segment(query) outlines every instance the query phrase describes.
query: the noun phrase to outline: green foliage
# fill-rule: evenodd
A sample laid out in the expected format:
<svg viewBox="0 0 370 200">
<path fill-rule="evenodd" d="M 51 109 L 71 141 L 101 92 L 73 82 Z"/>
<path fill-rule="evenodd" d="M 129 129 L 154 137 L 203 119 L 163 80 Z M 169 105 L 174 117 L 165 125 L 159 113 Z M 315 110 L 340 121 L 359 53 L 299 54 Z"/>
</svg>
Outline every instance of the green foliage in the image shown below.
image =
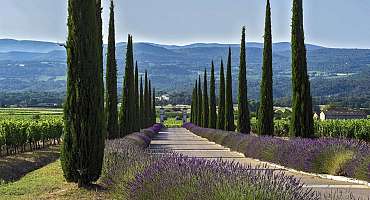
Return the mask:
<svg viewBox="0 0 370 200">
<path fill-rule="evenodd" d="M 197 98 L 198 96 L 197 109 L 197 125 L 201 126 L 203 121 L 203 104 L 202 97 L 203 97 L 202 93 L 201 84 L 201 79 L 199 74 L 198 83 L 198 93 Z"/>
<path fill-rule="evenodd" d="M 164 126 L 168 128 L 178 128 L 182 127 L 183 124 L 182 120 L 176 120 L 176 118 L 167 118 L 164 122 Z"/>
<path fill-rule="evenodd" d="M 139 116 L 140 122 L 139 120 L 140 126 L 140 128 L 144 128 L 145 112 L 144 114 L 145 108 L 144 99 L 144 95 L 143 91 L 144 92 L 142 76 L 140 78 L 140 90 L 139 105 L 140 103 L 139 110 Z"/>
<path fill-rule="evenodd" d="M 315 161 L 313 163 L 313 169 L 316 173 L 327 174 L 341 174 L 342 169 L 346 163 L 352 159 L 354 155 L 354 152 L 350 150 L 343 149 L 339 149 L 335 148 L 336 149 L 331 149 L 321 153 L 320 155 L 316 157 Z"/>
<path fill-rule="evenodd" d="M 195 123 L 195 118 L 196 102 L 196 87 L 194 87 L 193 90 L 192 95 L 191 108 L 190 121 L 191 123 Z"/>
<path fill-rule="evenodd" d="M 209 127 L 212 128 L 216 128 L 217 126 L 217 119 L 216 102 L 215 85 L 214 65 L 213 61 L 212 60 L 211 69 L 210 86 L 210 96 L 209 119 Z"/>
<path fill-rule="evenodd" d="M 225 106 L 225 130 L 232 131 L 236 130 L 235 129 L 234 116 L 234 112 L 232 94 L 232 79 L 231 52 L 231 48 L 229 48 L 228 58 L 227 65 L 226 85 L 226 89 Z"/>
<path fill-rule="evenodd" d="M 134 82 L 135 80 L 134 87 L 134 108 L 135 119 L 137 119 L 133 121 L 134 123 L 133 129 L 135 132 L 140 131 L 140 111 L 140 104 L 139 87 L 139 78 L 138 65 L 136 60 L 135 69 L 135 75 Z"/>
<path fill-rule="evenodd" d="M 207 75 L 206 68 L 204 72 L 203 95 L 203 107 L 202 112 L 203 110 L 202 119 L 202 125 L 204 128 L 208 128 L 209 120 L 209 103 L 208 92 Z"/>
<path fill-rule="evenodd" d="M 155 108 L 156 104 L 156 100 L 155 97 L 156 95 L 155 88 L 153 88 L 152 97 L 152 104 L 151 115 L 152 113 L 151 118 L 151 124 L 155 124 L 156 122 L 156 106 Z"/>
<path fill-rule="evenodd" d="M 149 123 L 148 121 L 149 117 L 150 116 L 148 112 L 150 105 L 149 90 L 148 75 L 147 71 L 145 71 L 144 92 L 144 101 L 143 118 L 143 128 L 146 128 Z"/>
<path fill-rule="evenodd" d="M 223 62 L 221 58 L 220 75 L 219 93 L 218 110 L 217 129 L 225 130 L 225 84 L 224 69 Z"/>
<path fill-rule="evenodd" d="M 245 32 L 245 28 L 243 25 L 242 32 L 241 47 L 240 54 L 239 75 L 238 99 L 238 113 L 239 111 L 238 117 L 237 130 L 242 133 L 247 134 L 251 133 L 250 132 L 250 116 L 248 103 L 247 90 L 246 69 L 246 61 Z"/>
<path fill-rule="evenodd" d="M 261 135 L 273 135 L 274 131 L 274 127 L 273 120 L 274 116 L 273 105 L 273 86 L 272 55 L 272 45 L 271 22 L 271 13 L 270 2 L 271 1 L 267 0 L 266 11 L 265 25 L 264 46 L 263 55 L 262 78 L 260 88 L 260 106 L 258 112 L 258 128 L 257 133 Z"/>
<path fill-rule="evenodd" d="M 198 124 L 198 119 L 199 121 L 198 116 L 199 118 L 198 111 L 198 104 L 199 106 L 198 99 L 198 82 L 197 82 L 198 80 L 195 81 L 195 85 L 194 90 L 195 90 L 194 101 L 194 111 L 193 109 L 194 115 L 194 122 L 192 123 L 197 124 Z"/>
<path fill-rule="evenodd" d="M 315 121 L 315 136 L 318 137 L 326 137 L 347 138 L 351 138 L 358 139 L 370 142 L 370 120 L 364 120 L 331 120 L 319 121 Z"/>
<path fill-rule="evenodd" d="M 320 138 L 324 137 L 341 138 L 357 139 L 365 141 L 370 141 L 370 120 L 327 120 L 323 121 L 316 120 L 314 123 L 314 127 L 315 137 Z M 290 120 L 286 119 L 282 119 L 278 120 L 274 120 L 274 135 L 278 136 L 287 137 L 289 136 Z M 256 132 L 258 128 L 256 119 L 252 119 L 251 122 L 253 132 Z"/>
<path fill-rule="evenodd" d="M 16 153 L 20 151 L 24 151 L 27 144 L 31 150 L 40 148 L 47 141 L 53 141 L 51 142 L 60 141 L 63 131 L 63 122 L 61 118 L 52 117 L 36 121 L 29 119 L 4 119 L 0 120 L 0 150 L 7 149 L 7 154 Z"/>
<path fill-rule="evenodd" d="M 100 176 L 103 154 L 105 132 L 104 119 L 104 100 L 102 55 L 101 14 L 101 4 L 100 0 L 79 1 L 69 0 L 68 5 L 68 38 L 66 46 L 67 50 L 67 64 L 68 68 L 67 89 L 67 97 L 64 106 L 64 119 L 65 121 L 63 143 L 61 154 L 62 167 L 66 180 L 72 182 L 78 182 L 80 187 L 97 180 Z"/>
<path fill-rule="evenodd" d="M 135 106 L 135 93 L 134 88 L 135 90 L 134 77 L 134 70 L 133 49 L 133 45 L 132 36 L 128 34 L 128 42 L 126 56 L 125 74 L 123 86 L 122 99 L 119 121 L 120 127 L 120 138 L 133 132 L 135 127 L 135 120 L 137 120 L 135 117 L 136 113 Z"/>
<path fill-rule="evenodd" d="M 303 18 L 303 9 L 302 0 L 293 0 L 293 4 L 292 31 L 291 37 L 292 53 L 292 108 L 293 112 L 292 113 L 290 133 L 292 136 L 309 137 L 314 137 L 312 106 L 312 99 L 310 89 L 310 84 L 308 75 L 307 70 L 307 66 L 306 49 L 304 41 Z"/>
<path fill-rule="evenodd" d="M 113 139 L 119 137 L 118 116 L 117 106 L 118 102 L 117 95 L 117 67 L 115 51 L 115 36 L 114 13 L 114 4 L 111 0 L 110 13 L 109 27 L 108 46 L 107 52 L 106 77 L 106 119 L 108 139 Z"/>
<path fill-rule="evenodd" d="M 152 91 L 151 80 L 149 80 L 149 91 L 148 102 L 149 102 L 148 104 L 148 108 L 147 113 L 148 111 L 147 127 L 151 126 L 152 125 L 151 121 L 152 123 L 152 114 L 153 116 L 152 109 Z"/>
</svg>

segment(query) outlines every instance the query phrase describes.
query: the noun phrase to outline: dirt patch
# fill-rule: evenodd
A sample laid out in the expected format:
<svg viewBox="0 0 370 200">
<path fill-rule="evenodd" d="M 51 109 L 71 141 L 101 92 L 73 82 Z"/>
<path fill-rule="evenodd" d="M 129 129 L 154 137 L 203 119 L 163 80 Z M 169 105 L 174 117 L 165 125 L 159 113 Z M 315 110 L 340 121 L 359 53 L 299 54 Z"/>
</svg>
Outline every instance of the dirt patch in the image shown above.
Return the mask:
<svg viewBox="0 0 370 200">
<path fill-rule="evenodd" d="M 30 172 L 40 168 L 58 159 L 60 154 L 60 144 L 55 146 L 50 146 L 44 149 L 38 150 L 31 152 L 27 152 L 15 155 L 0 158 L 0 182 L 9 182 L 18 180 L 26 174 Z"/>
</svg>

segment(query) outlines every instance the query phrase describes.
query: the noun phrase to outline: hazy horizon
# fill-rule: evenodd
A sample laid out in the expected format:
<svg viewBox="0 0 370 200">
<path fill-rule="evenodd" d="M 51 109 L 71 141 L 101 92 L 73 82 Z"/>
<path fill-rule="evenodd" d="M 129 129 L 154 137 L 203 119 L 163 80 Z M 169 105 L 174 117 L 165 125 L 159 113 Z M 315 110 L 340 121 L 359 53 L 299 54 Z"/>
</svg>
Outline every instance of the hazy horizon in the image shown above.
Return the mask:
<svg viewBox="0 0 370 200">
<path fill-rule="evenodd" d="M 126 40 L 128 32 L 134 35 L 134 41 L 171 45 L 184 45 L 196 43 L 208 43 L 239 44 L 240 38 L 241 26 L 245 25 L 247 29 L 247 42 L 263 42 L 265 6 L 265 1 L 257 0 L 235 0 L 231 2 L 224 0 L 205 0 L 201 1 L 191 0 L 186 1 L 174 0 L 146 1 L 142 0 L 116 0 L 116 40 L 122 42 Z M 370 1 L 322 0 L 304 1 L 304 8 L 306 43 L 333 48 L 370 48 L 370 26 L 365 26 L 370 15 Z M 67 14 L 67 0 L 35 0 L 31 1 L 17 0 L 2 0 L 0 8 L 0 37 L 21 40 L 31 40 L 57 42 L 65 42 L 67 35 L 67 28 L 66 24 Z M 274 43 L 290 41 L 291 5 L 291 0 L 271 1 L 272 11 L 272 26 Z M 107 36 L 107 25 L 109 14 L 109 0 L 103 0 L 103 29 L 105 44 Z"/>
</svg>

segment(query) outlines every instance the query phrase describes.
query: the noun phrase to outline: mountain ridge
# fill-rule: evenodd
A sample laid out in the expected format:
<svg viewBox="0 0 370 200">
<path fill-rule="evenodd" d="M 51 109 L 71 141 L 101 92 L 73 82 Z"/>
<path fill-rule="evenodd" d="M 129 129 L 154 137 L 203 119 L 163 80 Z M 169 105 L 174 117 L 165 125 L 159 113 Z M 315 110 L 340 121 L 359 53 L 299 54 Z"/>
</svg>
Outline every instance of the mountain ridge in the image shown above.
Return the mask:
<svg viewBox="0 0 370 200">
<path fill-rule="evenodd" d="M 134 43 L 134 55 L 139 65 L 140 73 L 147 69 L 157 91 L 170 92 L 189 92 L 193 86 L 195 78 L 203 72 L 205 68 L 210 68 L 211 60 L 215 61 L 216 80 L 218 78 L 219 68 L 221 57 L 226 62 L 229 45 L 232 49 L 233 85 L 237 87 L 237 78 L 240 48 L 238 44 L 200 43 L 185 45 L 165 45 L 143 42 Z M 6 40 L 0 40 L 0 92 L 49 91 L 65 92 L 66 76 L 66 55 L 65 48 L 56 43 L 49 42 Z M 330 48 L 306 43 L 307 49 L 307 56 L 313 96 L 328 96 L 370 94 L 370 81 L 367 77 L 370 73 L 370 49 L 356 49 Z M 274 90 L 275 97 L 286 97 L 290 95 L 291 79 L 291 69 L 290 42 L 280 42 L 273 45 Z M 261 73 L 263 43 L 249 42 L 247 46 L 247 64 L 248 94 L 250 98 L 257 99 L 259 95 L 259 84 Z M 118 87 L 121 92 L 126 48 L 126 42 L 120 42 L 115 45 L 118 70 Z M 106 53 L 106 44 L 104 49 Z"/>
</svg>

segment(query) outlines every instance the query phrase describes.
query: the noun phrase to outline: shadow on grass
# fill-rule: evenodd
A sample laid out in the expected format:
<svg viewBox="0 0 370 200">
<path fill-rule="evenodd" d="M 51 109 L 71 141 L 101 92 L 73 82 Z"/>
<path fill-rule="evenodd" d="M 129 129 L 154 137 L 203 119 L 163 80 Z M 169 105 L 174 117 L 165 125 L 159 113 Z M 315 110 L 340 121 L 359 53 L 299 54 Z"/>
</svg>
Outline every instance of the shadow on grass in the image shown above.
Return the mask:
<svg viewBox="0 0 370 200">
<path fill-rule="evenodd" d="M 52 162 L 56 161 L 59 157 L 60 151 L 60 144 L 55 146 L 50 146 L 44 149 L 37 150 L 32 152 L 27 152 L 15 155 L 0 158 L 0 182 L 11 182 L 16 181 L 28 173 L 35 170 L 40 168 Z"/>
</svg>

